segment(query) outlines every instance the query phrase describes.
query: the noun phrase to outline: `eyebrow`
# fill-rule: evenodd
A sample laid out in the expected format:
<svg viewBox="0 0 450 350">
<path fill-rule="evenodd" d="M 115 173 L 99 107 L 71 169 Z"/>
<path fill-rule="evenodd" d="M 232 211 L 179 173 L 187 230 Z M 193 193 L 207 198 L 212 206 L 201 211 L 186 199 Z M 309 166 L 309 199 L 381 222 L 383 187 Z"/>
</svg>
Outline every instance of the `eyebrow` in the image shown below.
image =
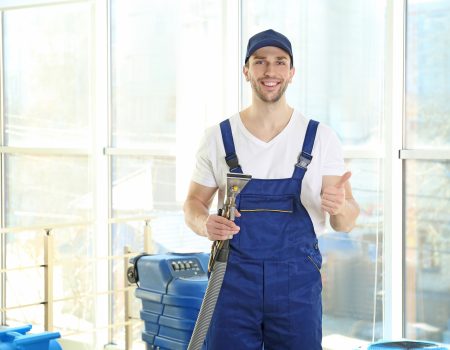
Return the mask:
<svg viewBox="0 0 450 350">
<path fill-rule="evenodd" d="M 265 59 L 268 57 L 264 56 L 254 56 L 254 58 L 255 60 L 260 59 Z M 275 58 L 278 60 L 287 60 L 287 57 L 283 56 L 279 56 Z"/>
</svg>

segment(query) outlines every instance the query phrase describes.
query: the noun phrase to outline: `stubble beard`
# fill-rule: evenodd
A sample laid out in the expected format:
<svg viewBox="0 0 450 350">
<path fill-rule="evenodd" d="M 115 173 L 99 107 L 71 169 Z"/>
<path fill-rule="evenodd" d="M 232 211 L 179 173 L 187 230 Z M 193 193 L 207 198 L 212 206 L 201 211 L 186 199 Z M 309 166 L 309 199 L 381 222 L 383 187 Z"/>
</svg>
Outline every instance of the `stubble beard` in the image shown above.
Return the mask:
<svg viewBox="0 0 450 350">
<path fill-rule="evenodd" d="M 265 95 L 260 86 L 258 81 L 253 80 L 255 79 L 250 79 L 250 82 L 253 90 L 259 98 L 263 101 L 267 103 L 275 103 L 279 101 L 284 94 L 287 89 L 288 85 L 287 83 L 283 81 L 280 89 L 277 94 L 270 98 Z"/>
</svg>

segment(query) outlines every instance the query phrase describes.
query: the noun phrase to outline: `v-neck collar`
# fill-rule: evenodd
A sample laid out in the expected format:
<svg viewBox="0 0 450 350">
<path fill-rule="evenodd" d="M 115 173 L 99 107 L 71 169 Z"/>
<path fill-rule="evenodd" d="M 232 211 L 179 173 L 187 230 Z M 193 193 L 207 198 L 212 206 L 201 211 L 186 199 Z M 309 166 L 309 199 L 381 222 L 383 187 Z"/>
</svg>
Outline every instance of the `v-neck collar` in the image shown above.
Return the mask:
<svg viewBox="0 0 450 350">
<path fill-rule="evenodd" d="M 260 139 L 251 133 L 246 127 L 242 121 L 240 113 L 238 113 L 237 118 L 237 125 L 241 132 L 249 139 L 253 142 L 260 146 L 265 147 L 269 147 L 275 143 L 277 142 L 277 140 L 281 138 L 284 133 L 286 133 L 294 119 L 295 109 L 294 109 L 286 126 L 273 138 L 270 141 L 266 142 Z"/>
</svg>

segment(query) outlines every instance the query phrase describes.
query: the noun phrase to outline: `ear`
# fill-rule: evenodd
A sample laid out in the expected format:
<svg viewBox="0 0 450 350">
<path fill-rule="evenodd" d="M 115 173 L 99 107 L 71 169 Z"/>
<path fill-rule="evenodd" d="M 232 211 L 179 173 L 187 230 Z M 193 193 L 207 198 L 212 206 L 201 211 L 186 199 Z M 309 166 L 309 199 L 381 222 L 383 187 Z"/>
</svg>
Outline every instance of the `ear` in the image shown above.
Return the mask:
<svg viewBox="0 0 450 350">
<path fill-rule="evenodd" d="M 246 81 L 249 81 L 248 72 L 248 68 L 249 67 L 245 66 L 243 68 L 243 73 L 245 77 Z"/>
<path fill-rule="evenodd" d="M 291 83 L 293 78 L 295 74 L 295 67 L 292 67 L 290 70 L 290 74 L 289 83 Z"/>
</svg>

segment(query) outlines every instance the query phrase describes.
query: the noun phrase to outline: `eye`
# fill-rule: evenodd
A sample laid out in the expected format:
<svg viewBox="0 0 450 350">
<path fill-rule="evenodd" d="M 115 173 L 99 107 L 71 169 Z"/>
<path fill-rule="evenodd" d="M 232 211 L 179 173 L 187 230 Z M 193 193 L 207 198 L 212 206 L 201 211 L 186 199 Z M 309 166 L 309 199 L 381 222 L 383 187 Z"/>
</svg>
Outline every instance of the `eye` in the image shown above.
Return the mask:
<svg viewBox="0 0 450 350">
<path fill-rule="evenodd" d="M 283 59 L 283 61 L 277 61 L 277 64 L 280 65 L 286 65 L 286 63 Z"/>
<path fill-rule="evenodd" d="M 262 64 L 265 62 L 262 60 L 257 60 L 256 59 L 255 64 Z"/>
</svg>

